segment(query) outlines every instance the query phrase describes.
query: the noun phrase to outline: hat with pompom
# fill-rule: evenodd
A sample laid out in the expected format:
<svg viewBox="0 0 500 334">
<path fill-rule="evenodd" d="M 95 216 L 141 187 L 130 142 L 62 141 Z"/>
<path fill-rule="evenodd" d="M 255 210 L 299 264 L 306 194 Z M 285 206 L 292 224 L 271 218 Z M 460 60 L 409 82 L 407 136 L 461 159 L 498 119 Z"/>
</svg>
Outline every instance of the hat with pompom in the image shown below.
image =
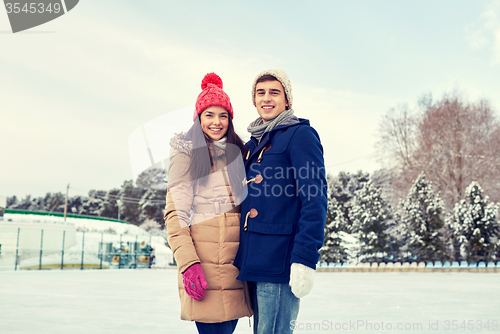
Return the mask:
<svg viewBox="0 0 500 334">
<path fill-rule="evenodd" d="M 207 108 L 213 106 L 219 106 L 227 110 L 231 117 L 234 118 L 233 111 L 229 96 L 223 91 L 223 83 L 221 78 L 217 74 L 213 73 L 207 73 L 203 79 L 201 84 L 202 92 L 198 96 L 195 107 L 195 112 L 193 116 L 193 122 L 200 113 L 201 113 Z"/>
</svg>

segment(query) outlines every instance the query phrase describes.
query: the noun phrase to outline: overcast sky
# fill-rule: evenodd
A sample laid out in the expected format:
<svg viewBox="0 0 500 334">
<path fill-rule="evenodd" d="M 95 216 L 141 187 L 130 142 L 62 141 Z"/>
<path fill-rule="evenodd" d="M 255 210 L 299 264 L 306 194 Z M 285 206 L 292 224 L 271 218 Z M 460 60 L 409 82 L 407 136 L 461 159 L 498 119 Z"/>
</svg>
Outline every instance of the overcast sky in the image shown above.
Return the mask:
<svg viewBox="0 0 500 334">
<path fill-rule="evenodd" d="M 264 69 L 279 67 L 287 71 L 292 82 L 295 116 L 309 119 L 320 135 L 325 149 L 325 160 L 329 172 L 365 170 L 371 172 L 380 167 L 374 157 L 377 128 L 383 114 L 402 102 L 414 106 L 420 94 L 431 92 L 436 99 L 457 87 L 472 101 L 486 97 L 498 112 L 500 105 L 500 1 L 461 0 L 379 1 L 200 1 L 114 0 L 98 1 L 82 0 L 72 11 L 53 21 L 21 33 L 12 34 L 6 12 L 0 8 L 0 195 L 23 197 L 27 195 L 41 196 L 48 192 L 65 192 L 66 184 L 71 183 L 70 195 L 87 194 L 90 189 L 110 190 L 133 178 L 128 145 L 130 135 L 146 123 L 192 105 L 200 91 L 200 81 L 207 72 L 215 72 L 220 75 L 235 110 L 235 127 L 244 140 L 250 138 L 245 127 L 258 116 L 251 102 L 251 85 L 255 76 Z M 186 124 L 185 119 L 170 118 L 173 124 Z"/>
</svg>

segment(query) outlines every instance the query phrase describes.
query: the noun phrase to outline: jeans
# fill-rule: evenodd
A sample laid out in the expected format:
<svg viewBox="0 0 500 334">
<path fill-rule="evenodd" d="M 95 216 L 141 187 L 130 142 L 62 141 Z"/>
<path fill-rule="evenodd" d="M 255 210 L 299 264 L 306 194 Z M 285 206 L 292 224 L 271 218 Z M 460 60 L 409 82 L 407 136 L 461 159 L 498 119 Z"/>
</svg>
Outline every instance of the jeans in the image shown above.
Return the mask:
<svg viewBox="0 0 500 334">
<path fill-rule="evenodd" d="M 234 319 L 236 320 L 232 320 L 223 322 L 215 323 L 211 323 L 195 322 L 199 334 L 232 334 L 234 331 L 237 325 L 238 321 L 238 319 Z"/>
<path fill-rule="evenodd" d="M 288 283 L 254 282 L 249 283 L 254 313 L 254 334 L 282 334 L 293 333 L 291 326 L 291 321 L 297 319 L 300 305 L 300 299 L 293 294 Z"/>
</svg>

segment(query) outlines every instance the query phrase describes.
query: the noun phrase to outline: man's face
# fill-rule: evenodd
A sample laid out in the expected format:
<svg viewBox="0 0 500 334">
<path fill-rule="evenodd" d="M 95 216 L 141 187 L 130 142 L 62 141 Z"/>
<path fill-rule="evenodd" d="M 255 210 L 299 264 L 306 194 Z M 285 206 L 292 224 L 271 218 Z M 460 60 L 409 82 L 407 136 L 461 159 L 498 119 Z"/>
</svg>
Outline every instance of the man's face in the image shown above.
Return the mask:
<svg viewBox="0 0 500 334">
<path fill-rule="evenodd" d="M 255 102 L 257 110 L 264 123 L 268 122 L 276 117 L 281 113 L 287 109 L 288 105 L 282 84 L 279 81 L 275 80 L 273 81 L 266 81 L 257 83 L 256 87 L 255 98 Z"/>
</svg>

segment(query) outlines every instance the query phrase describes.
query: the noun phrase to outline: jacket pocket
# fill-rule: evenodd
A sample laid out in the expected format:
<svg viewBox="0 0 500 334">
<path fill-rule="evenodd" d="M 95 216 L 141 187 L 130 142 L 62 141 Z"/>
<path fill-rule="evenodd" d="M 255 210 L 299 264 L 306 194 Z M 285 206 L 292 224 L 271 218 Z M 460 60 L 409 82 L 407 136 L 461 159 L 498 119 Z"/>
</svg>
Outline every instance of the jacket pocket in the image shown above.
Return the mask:
<svg viewBox="0 0 500 334">
<path fill-rule="evenodd" d="M 246 254 L 246 270 L 256 273 L 280 275 L 286 270 L 289 261 L 287 260 L 292 242 L 292 238 L 293 224 L 283 224 L 253 221 L 248 223 L 248 231 L 241 233 L 248 233 L 248 248 Z"/>
</svg>

